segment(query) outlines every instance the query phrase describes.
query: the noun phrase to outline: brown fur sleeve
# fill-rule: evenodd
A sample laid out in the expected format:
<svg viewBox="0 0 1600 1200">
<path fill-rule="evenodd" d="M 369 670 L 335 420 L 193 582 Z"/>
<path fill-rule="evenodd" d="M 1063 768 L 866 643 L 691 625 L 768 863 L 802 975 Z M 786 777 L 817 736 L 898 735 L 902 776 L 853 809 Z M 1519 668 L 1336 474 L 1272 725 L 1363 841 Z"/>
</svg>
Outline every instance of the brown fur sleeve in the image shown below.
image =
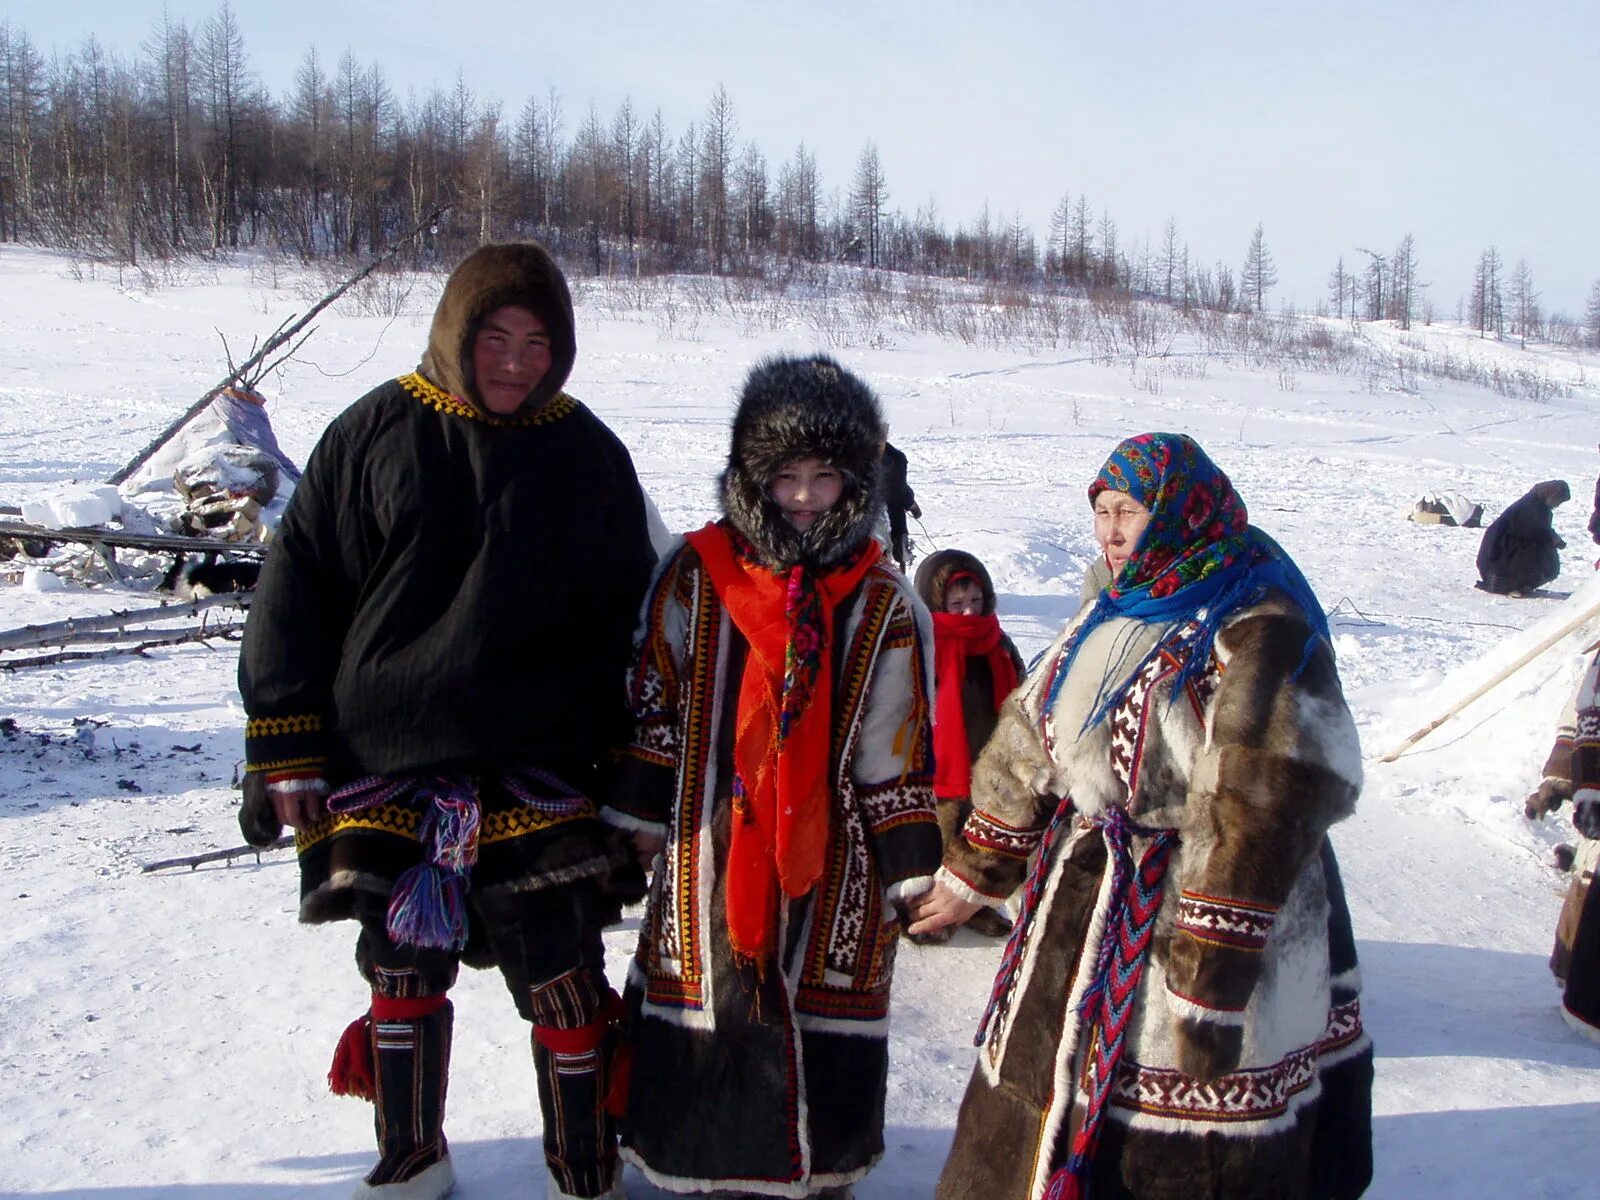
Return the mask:
<svg viewBox="0 0 1600 1200">
<path fill-rule="evenodd" d="M 945 857 L 945 872 L 972 894 L 967 898 L 990 902 L 1006 899 L 1023 880 L 1030 854 L 1037 848 L 1056 799 L 1041 793 L 1051 773 L 1051 763 L 1037 727 L 1019 702 L 1026 689 L 1018 690 L 1002 704 L 995 731 L 974 764 L 972 774 L 973 811 L 963 830 L 963 836 L 952 843 Z"/>
<path fill-rule="evenodd" d="M 1238 1057 L 1240 1016 L 1254 989 L 1275 916 L 1333 823 L 1352 813 L 1360 782 L 1360 751 L 1329 647 L 1319 641 L 1302 667 L 1310 631 L 1302 615 L 1287 607 L 1268 603 L 1228 625 L 1216 642 L 1223 673 L 1209 713 L 1209 737 L 1192 773 L 1182 845 L 1177 922 L 1168 957 L 1168 984 L 1178 1013 L 1185 1070 L 1205 1080 L 1232 1068 Z"/>
</svg>

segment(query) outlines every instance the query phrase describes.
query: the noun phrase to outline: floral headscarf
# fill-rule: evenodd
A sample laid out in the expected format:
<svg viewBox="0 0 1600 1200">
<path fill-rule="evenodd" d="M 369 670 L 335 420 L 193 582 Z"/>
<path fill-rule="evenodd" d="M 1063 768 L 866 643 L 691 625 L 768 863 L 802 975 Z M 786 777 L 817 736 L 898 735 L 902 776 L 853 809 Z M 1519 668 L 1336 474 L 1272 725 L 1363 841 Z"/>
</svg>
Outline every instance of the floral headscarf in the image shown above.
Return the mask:
<svg viewBox="0 0 1600 1200">
<path fill-rule="evenodd" d="M 1228 479 L 1191 437 L 1179 434 L 1150 433 L 1126 439 L 1112 453 L 1087 491 L 1091 505 L 1107 489 L 1127 495 L 1151 511 L 1151 519 L 1132 555 L 1108 588 L 1116 598 L 1143 596 L 1163 598 L 1240 560 L 1248 542 L 1248 511 Z"/>
<path fill-rule="evenodd" d="M 1125 439 L 1111 454 L 1088 489 L 1090 504 L 1107 489 L 1124 493 L 1150 510 L 1151 518 L 1129 558 L 1078 627 L 1051 680 L 1045 712 L 1053 707 L 1054 699 L 1089 631 L 1114 616 L 1181 626 L 1195 621 L 1193 635 L 1187 638 L 1185 663 L 1175 680 L 1171 695 L 1180 695 L 1184 683 L 1205 671 L 1220 623 L 1232 610 L 1258 601 L 1269 587 L 1284 593 L 1302 609 L 1312 630 L 1301 664 L 1302 670 L 1319 642 L 1330 640 L 1325 614 L 1312 589 L 1290 557 L 1269 535 L 1249 524 L 1246 506 L 1228 479 L 1192 438 L 1182 434 L 1148 433 Z M 1098 724 L 1114 708 L 1138 673 L 1138 669 L 1103 690 L 1085 725 L 1085 730 Z M 1149 653 L 1162 653 L 1168 639 L 1163 638 Z"/>
</svg>

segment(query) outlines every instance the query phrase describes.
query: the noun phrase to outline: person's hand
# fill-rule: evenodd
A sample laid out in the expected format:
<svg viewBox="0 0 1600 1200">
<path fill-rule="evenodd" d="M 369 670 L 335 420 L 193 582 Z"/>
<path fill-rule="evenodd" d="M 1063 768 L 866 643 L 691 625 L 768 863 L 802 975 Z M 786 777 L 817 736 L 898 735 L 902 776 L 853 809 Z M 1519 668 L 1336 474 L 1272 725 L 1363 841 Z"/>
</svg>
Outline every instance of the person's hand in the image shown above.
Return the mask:
<svg viewBox="0 0 1600 1200">
<path fill-rule="evenodd" d="M 320 777 L 296 779 L 292 784 L 268 784 L 268 790 L 274 809 L 281 823 L 299 831 L 309 828 L 326 815 L 326 786 Z"/>
<path fill-rule="evenodd" d="M 907 933 L 914 935 L 933 932 L 950 926 L 962 924 L 975 914 L 983 905 L 959 897 L 943 884 L 936 881 L 932 889 L 912 901 L 909 906 L 911 921 Z"/>
<path fill-rule="evenodd" d="M 1559 808 L 1562 803 L 1571 798 L 1571 787 L 1570 782 L 1553 777 L 1545 777 L 1536 790 L 1529 793 L 1525 800 L 1524 811 L 1526 817 L 1531 820 L 1538 819 Z"/>
<path fill-rule="evenodd" d="M 923 514 L 919 505 L 913 502 L 907 511 L 912 518 L 920 520 Z"/>
<path fill-rule="evenodd" d="M 272 847 L 282 832 L 282 821 L 278 816 L 264 775 L 258 772 L 245 773 L 242 783 L 243 798 L 238 817 L 240 831 L 249 845 L 259 848 Z"/>
<path fill-rule="evenodd" d="M 639 830 L 635 830 L 631 834 L 633 849 L 640 866 L 647 873 L 651 871 L 656 856 L 664 850 L 666 843 L 665 834 Z"/>
</svg>

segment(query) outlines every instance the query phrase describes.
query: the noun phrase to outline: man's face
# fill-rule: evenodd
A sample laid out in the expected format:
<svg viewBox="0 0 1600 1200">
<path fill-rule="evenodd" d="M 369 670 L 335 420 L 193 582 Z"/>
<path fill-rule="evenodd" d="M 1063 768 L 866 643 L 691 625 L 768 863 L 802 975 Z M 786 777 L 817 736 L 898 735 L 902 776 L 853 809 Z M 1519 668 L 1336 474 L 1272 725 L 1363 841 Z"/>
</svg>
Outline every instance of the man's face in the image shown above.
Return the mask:
<svg viewBox="0 0 1600 1200">
<path fill-rule="evenodd" d="M 487 410 L 498 415 L 511 415 L 519 409 L 529 393 L 541 382 L 553 363 L 550 337 L 542 320 L 527 308 L 517 305 L 507 305 L 492 311 L 485 316 L 475 336 L 473 347 L 474 380 L 478 394 Z"/>
</svg>

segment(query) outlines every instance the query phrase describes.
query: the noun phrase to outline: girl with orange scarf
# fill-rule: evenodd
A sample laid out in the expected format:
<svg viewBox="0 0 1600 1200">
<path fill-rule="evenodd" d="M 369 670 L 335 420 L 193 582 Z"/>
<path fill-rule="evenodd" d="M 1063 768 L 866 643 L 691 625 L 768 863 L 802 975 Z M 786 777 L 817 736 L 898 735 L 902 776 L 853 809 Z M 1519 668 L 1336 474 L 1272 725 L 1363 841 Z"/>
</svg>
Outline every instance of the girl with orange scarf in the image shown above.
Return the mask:
<svg viewBox="0 0 1600 1200">
<path fill-rule="evenodd" d="M 648 597 L 629 687 L 637 728 L 607 820 L 633 832 L 641 856 L 653 859 L 654 876 L 626 994 L 634 1052 L 622 1152 L 653 1184 L 675 1192 L 797 1197 L 845 1195 L 882 1155 L 889 995 L 898 929 L 907 903 L 930 887 L 941 853 L 933 806 L 930 689 L 932 638 L 927 614 L 873 536 L 881 501 L 882 411 L 869 387 L 827 357 L 761 362 L 744 382 L 720 486 L 724 518 L 695 532 L 663 563 Z"/>
<path fill-rule="evenodd" d="M 976 556 L 958 549 L 945 549 L 925 559 L 916 572 L 916 590 L 931 612 L 934 627 L 936 697 L 934 707 L 935 795 L 942 840 L 946 851 L 957 838 L 971 809 L 971 767 L 995 729 L 1001 705 L 1021 681 L 1026 669 L 1015 645 L 999 626 L 994 588 L 986 568 Z M 968 927 L 988 936 L 1004 936 L 1010 932 L 1011 922 L 999 908 L 984 906 L 965 922 Z M 911 940 L 926 944 L 948 941 L 955 925 L 937 931 L 914 935 Z"/>
</svg>

